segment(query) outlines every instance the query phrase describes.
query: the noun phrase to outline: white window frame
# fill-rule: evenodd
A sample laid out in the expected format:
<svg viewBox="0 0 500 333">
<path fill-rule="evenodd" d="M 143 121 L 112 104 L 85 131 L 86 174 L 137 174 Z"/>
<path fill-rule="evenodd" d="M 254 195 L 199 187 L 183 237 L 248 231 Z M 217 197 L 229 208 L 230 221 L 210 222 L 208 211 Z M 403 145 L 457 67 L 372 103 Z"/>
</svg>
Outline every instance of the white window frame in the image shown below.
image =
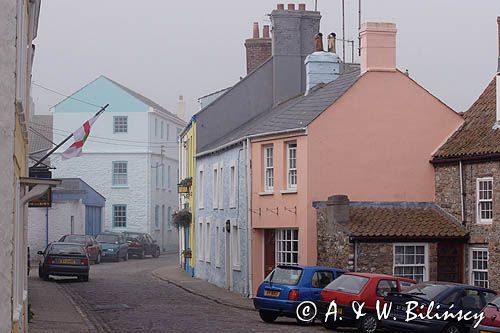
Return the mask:
<svg viewBox="0 0 500 333">
<path fill-rule="evenodd" d="M 219 209 L 223 209 L 224 194 L 223 183 L 224 185 L 223 178 L 224 180 L 223 164 L 221 163 L 219 164 L 218 181 L 218 207 Z"/>
<path fill-rule="evenodd" d="M 489 262 L 489 253 L 488 248 L 484 247 L 474 247 L 470 249 L 469 257 L 470 257 L 469 263 L 470 261 L 470 284 L 475 286 L 479 286 L 487 288 L 489 288 L 489 274 L 488 270 Z M 486 252 L 486 269 L 483 268 L 481 269 L 478 268 L 474 269 L 474 260 L 473 256 L 474 252 Z M 476 279 L 474 278 L 474 274 L 475 272 L 482 273 L 486 273 L 486 280 L 481 280 L 479 281 L 484 281 L 486 283 L 484 285 L 478 284 L 476 284 Z"/>
<path fill-rule="evenodd" d="M 203 261 L 204 259 L 204 247 L 205 247 L 204 243 L 204 238 L 205 232 L 204 234 L 204 229 L 202 221 L 201 220 L 198 224 L 198 243 L 197 256 L 199 261 Z"/>
<path fill-rule="evenodd" d="M 299 229 L 288 228 L 286 229 L 275 229 L 275 265 L 298 265 L 299 261 Z M 284 245 L 288 242 L 292 242 L 291 250 L 287 250 L 287 247 Z M 288 253 L 292 258 L 289 262 L 286 258 Z M 297 243 L 296 250 L 293 249 L 293 242 Z M 295 261 L 293 260 L 293 254 L 296 254 L 297 260 Z M 288 237 L 287 231 L 291 231 L 289 239 Z M 296 234 L 296 240 L 294 237 Z"/>
<path fill-rule="evenodd" d="M 476 204 L 477 218 L 476 220 L 478 224 L 491 224 L 493 221 L 493 196 L 494 192 L 493 185 L 493 177 L 484 177 L 482 178 L 477 178 L 476 181 Z M 480 184 L 483 182 L 491 182 L 491 199 L 480 199 Z M 492 209 L 491 211 L 492 217 L 491 219 L 485 219 L 481 218 L 481 203 L 489 203 L 487 202 L 491 203 Z"/>
<path fill-rule="evenodd" d="M 209 263 L 211 261 L 210 257 L 211 243 L 211 223 L 208 221 L 206 221 L 205 226 L 206 238 L 205 245 L 205 262 Z"/>
<path fill-rule="evenodd" d="M 128 133 L 128 116 L 113 116 L 113 133 L 115 134 Z"/>
<path fill-rule="evenodd" d="M 393 275 L 395 276 L 399 276 L 395 274 L 396 268 L 397 267 L 411 267 L 422 266 L 424 269 L 423 277 L 423 281 L 428 281 L 429 279 L 429 250 L 428 243 L 393 243 Z M 399 247 L 397 246 L 402 246 L 406 247 L 413 246 L 413 247 L 422 246 L 424 247 L 424 264 L 397 264 L 396 266 L 396 247 Z"/>
<path fill-rule="evenodd" d="M 158 135 L 158 120 L 156 117 L 154 120 L 154 134 L 156 138 Z"/>
<path fill-rule="evenodd" d="M 297 164 L 297 143 L 298 142 L 294 141 L 293 142 L 289 142 L 286 144 L 287 156 L 287 189 L 290 190 L 296 190 L 297 188 L 298 177 Z M 293 168 L 291 165 L 291 153 L 292 149 L 294 152 L 294 161 L 295 165 Z M 295 183 L 291 182 L 293 171 L 295 174 Z M 294 147 L 291 146 L 293 145 Z"/>
<path fill-rule="evenodd" d="M 168 143 L 169 140 L 170 134 L 170 126 L 168 122 L 166 124 L 166 134 L 165 139 Z"/>
<path fill-rule="evenodd" d="M 199 171 L 198 181 L 198 185 L 197 189 L 198 195 L 198 201 L 197 199 L 199 209 L 203 209 L 204 207 L 204 172 L 203 167 L 200 167 L 198 173 Z"/>
<path fill-rule="evenodd" d="M 263 166 L 264 188 L 264 192 L 274 192 L 274 182 L 275 178 L 274 169 L 274 145 L 264 145 L 263 148 L 263 155 L 264 161 Z"/>
<path fill-rule="evenodd" d="M 128 187 L 128 161 L 113 161 L 112 164 L 112 187 Z M 126 172 L 122 172 L 116 173 L 115 170 L 115 165 L 117 165 L 118 164 L 124 164 L 125 166 Z M 119 176 L 123 176 L 124 180 L 125 180 L 124 183 L 118 183 L 117 181 L 117 177 Z"/>
<path fill-rule="evenodd" d="M 218 268 L 222 267 L 221 266 L 221 259 L 220 261 L 221 253 L 221 227 L 217 225 L 215 229 L 215 266 Z"/>
<path fill-rule="evenodd" d="M 160 121 L 160 138 L 163 139 L 164 137 L 164 122 L 162 121 Z"/>
<path fill-rule="evenodd" d="M 155 169 L 155 179 L 156 189 L 159 189 L 160 185 L 160 181 L 159 168 L 159 164 L 160 163 L 156 162 Z"/>
<path fill-rule="evenodd" d="M 172 181 L 171 172 L 171 166 L 169 165 L 167 165 L 167 187 L 169 191 L 172 189 L 172 183 L 171 179 Z"/>
<path fill-rule="evenodd" d="M 213 168 L 212 179 L 212 197 L 213 209 L 218 209 L 218 201 L 219 203 L 218 195 L 218 191 L 219 185 L 218 187 L 219 179 L 218 181 L 219 176 L 219 172 L 218 165 L 214 164 Z"/>
<path fill-rule="evenodd" d="M 229 171 L 230 180 L 229 185 L 230 183 L 230 189 L 229 204 L 230 208 L 236 208 L 236 198 L 237 194 L 238 174 L 238 170 L 236 165 L 236 161 L 231 161 L 230 166 L 230 173 Z"/>
<path fill-rule="evenodd" d="M 161 185 L 164 190 L 165 188 L 165 165 L 163 164 L 161 164 Z"/>
<path fill-rule="evenodd" d="M 234 220 L 231 220 L 231 231 L 230 235 L 231 241 L 231 249 L 232 265 L 232 269 L 235 270 L 241 270 L 240 253 L 240 234 L 239 229 L 238 222 Z"/>
<path fill-rule="evenodd" d="M 154 221 L 155 225 L 154 224 L 155 230 L 157 230 L 159 229 L 160 221 L 160 205 L 155 205 Z"/>
<path fill-rule="evenodd" d="M 115 228 L 126 228 L 127 226 L 127 205 L 125 204 L 113 204 L 112 207 L 112 227 Z M 124 207 L 124 216 L 123 214 L 124 220 L 123 225 L 119 225 L 119 226 L 116 225 L 116 221 L 115 208 L 117 208 L 118 207 Z"/>
<path fill-rule="evenodd" d="M 167 230 L 172 230 L 172 207 L 168 206 L 170 207 L 167 207 Z"/>
</svg>

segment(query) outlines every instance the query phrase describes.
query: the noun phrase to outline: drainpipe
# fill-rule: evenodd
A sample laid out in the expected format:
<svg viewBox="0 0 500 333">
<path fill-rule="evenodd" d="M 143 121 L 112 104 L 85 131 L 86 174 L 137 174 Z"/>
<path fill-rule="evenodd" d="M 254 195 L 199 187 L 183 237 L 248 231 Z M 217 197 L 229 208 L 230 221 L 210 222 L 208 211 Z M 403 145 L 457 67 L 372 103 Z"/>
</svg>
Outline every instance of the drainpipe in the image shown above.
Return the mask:
<svg viewBox="0 0 500 333">
<path fill-rule="evenodd" d="M 49 229 L 48 216 L 48 207 L 46 207 L 45 217 L 46 231 L 46 236 L 45 234 L 46 242 L 46 247 L 48 244 L 49 234 L 48 227 Z"/>
<path fill-rule="evenodd" d="M 463 171 L 462 162 L 460 159 L 459 164 L 460 181 L 460 185 L 461 205 L 461 213 L 462 225 L 465 225 L 465 205 L 464 201 L 465 199 L 465 195 L 463 187 Z"/>
<path fill-rule="evenodd" d="M 248 137 L 246 140 L 246 179 L 247 201 L 247 243 L 248 248 L 247 252 L 248 268 L 248 292 L 249 298 L 253 298 L 253 282 L 252 259 L 252 233 L 253 231 L 251 221 L 252 216 L 251 209 L 251 167 L 250 152 L 251 148 L 250 144 L 250 140 Z"/>
</svg>

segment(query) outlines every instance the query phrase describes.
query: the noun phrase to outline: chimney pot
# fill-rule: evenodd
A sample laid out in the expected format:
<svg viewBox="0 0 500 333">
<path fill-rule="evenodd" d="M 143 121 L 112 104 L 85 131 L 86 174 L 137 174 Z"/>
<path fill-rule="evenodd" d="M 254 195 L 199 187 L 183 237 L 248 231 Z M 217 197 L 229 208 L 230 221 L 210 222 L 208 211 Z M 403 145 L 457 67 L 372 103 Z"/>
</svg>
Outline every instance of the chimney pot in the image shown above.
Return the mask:
<svg viewBox="0 0 500 333">
<path fill-rule="evenodd" d="M 259 38 L 259 26 L 258 22 L 254 22 L 253 25 L 253 38 L 255 39 Z"/>
<path fill-rule="evenodd" d="M 264 25 L 263 28 L 263 38 L 270 38 L 270 26 L 268 25 Z"/>
<path fill-rule="evenodd" d="M 318 33 L 315 37 L 315 51 L 318 52 L 324 51 L 323 42 L 323 37 L 322 33 Z"/>
<path fill-rule="evenodd" d="M 306 9 L 306 4 L 302 3 L 301 3 L 297 6 L 299 6 L 299 11 L 305 11 Z"/>
<path fill-rule="evenodd" d="M 334 33 L 330 33 L 328 36 L 328 52 L 335 53 L 336 53 L 336 34 Z"/>
<path fill-rule="evenodd" d="M 288 10 L 292 11 L 295 10 L 295 4 L 288 4 Z"/>
<path fill-rule="evenodd" d="M 284 4 L 277 4 L 277 10 L 284 10 Z"/>
</svg>

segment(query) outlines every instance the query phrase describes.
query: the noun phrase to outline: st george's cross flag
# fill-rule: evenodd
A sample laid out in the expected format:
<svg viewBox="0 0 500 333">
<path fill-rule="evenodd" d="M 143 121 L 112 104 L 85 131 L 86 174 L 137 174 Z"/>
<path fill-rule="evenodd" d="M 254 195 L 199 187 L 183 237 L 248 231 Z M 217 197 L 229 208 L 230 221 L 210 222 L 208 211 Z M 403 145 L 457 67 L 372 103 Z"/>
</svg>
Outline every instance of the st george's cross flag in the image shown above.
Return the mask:
<svg viewBox="0 0 500 333">
<path fill-rule="evenodd" d="M 73 144 L 66 149 L 62 154 L 62 159 L 64 160 L 72 158 L 81 156 L 82 152 L 83 146 L 87 139 L 90 134 L 91 126 L 105 109 L 103 108 L 90 119 L 88 120 L 79 128 L 73 133 L 74 140 L 75 140 Z"/>
</svg>

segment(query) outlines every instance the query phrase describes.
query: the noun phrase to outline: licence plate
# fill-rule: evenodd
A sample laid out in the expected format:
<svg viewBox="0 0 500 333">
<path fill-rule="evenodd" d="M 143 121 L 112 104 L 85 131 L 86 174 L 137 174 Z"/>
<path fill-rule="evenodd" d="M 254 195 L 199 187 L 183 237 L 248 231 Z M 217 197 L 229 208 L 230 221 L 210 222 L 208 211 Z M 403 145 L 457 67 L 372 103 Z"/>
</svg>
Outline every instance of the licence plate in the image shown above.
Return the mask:
<svg viewBox="0 0 500 333">
<path fill-rule="evenodd" d="M 264 292 L 264 296 L 269 296 L 278 297 L 280 295 L 280 291 L 270 290 L 265 290 Z"/>
<path fill-rule="evenodd" d="M 337 314 L 341 315 L 342 313 L 343 315 L 343 308 L 342 307 L 338 307 L 337 310 Z"/>
<path fill-rule="evenodd" d="M 77 262 L 73 259 L 61 259 L 60 262 L 62 264 L 74 264 Z"/>
</svg>

